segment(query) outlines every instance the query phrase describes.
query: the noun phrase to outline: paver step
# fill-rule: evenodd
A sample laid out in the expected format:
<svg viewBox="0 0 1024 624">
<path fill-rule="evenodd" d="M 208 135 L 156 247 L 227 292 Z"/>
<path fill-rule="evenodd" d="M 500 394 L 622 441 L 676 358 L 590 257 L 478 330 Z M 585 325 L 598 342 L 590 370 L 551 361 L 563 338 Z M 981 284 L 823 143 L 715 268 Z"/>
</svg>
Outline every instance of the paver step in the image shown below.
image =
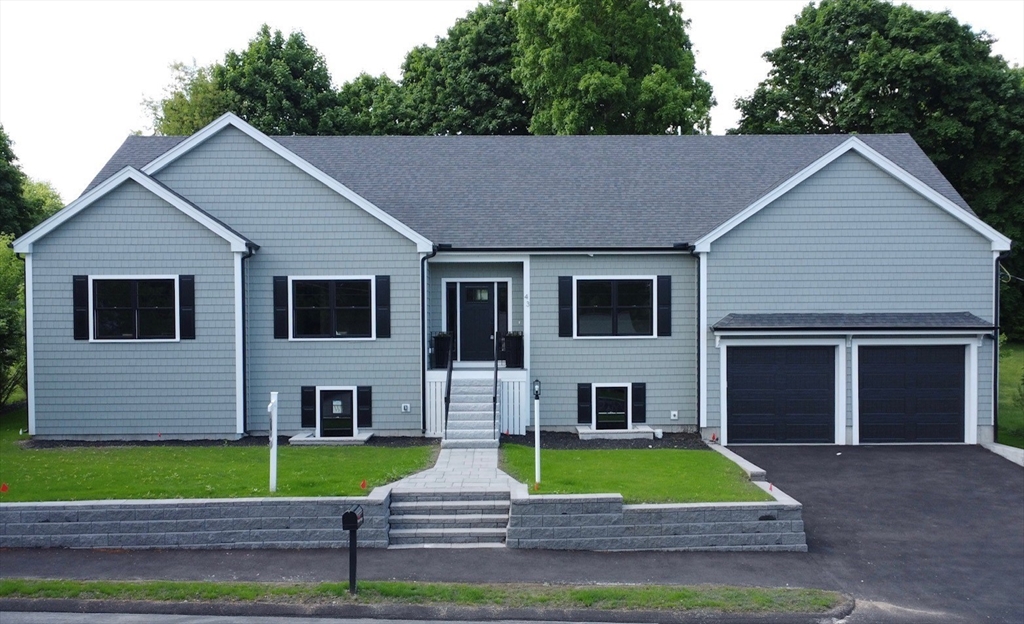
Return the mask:
<svg viewBox="0 0 1024 624">
<path fill-rule="evenodd" d="M 478 528 L 501 529 L 507 528 L 509 521 L 508 514 L 422 514 L 392 515 L 389 520 L 391 531 L 418 528 Z"/>
<path fill-rule="evenodd" d="M 442 441 L 441 447 L 449 449 L 495 449 L 499 447 L 499 441 L 490 439 L 486 440 L 447 439 Z"/>
<path fill-rule="evenodd" d="M 493 441 L 494 436 L 492 429 L 453 429 L 449 428 L 445 441 L 471 440 L 476 441 Z"/>
<path fill-rule="evenodd" d="M 510 506 L 508 499 L 504 501 L 497 500 L 489 501 L 485 500 L 471 501 L 412 501 L 395 503 L 391 503 L 391 512 L 392 518 L 399 516 L 434 516 L 438 517 L 455 516 L 478 516 L 499 514 L 508 515 Z"/>
<path fill-rule="evenodd" d="M 486 501 L 502 501 L 506 503 L 506 508 L 510 498 L 510 492 L 507 490 L 458 489 L 446 490 L 432 490 L 418 489 L 412 490 L 394 489 L 391 494 L 391 503 L 393 507 L 396 503 L 419 502 L 433 502 L 442 501 L 452 503 L 460 503 Z"/>
<path fill-rule="evenodd" d="M 432 544 L 504 543 L 507 535 L 506 529 L 481 528 L 459 529 L 392 529 L 389 533 L 389 542 L 395 545 Z"/>
</svg>

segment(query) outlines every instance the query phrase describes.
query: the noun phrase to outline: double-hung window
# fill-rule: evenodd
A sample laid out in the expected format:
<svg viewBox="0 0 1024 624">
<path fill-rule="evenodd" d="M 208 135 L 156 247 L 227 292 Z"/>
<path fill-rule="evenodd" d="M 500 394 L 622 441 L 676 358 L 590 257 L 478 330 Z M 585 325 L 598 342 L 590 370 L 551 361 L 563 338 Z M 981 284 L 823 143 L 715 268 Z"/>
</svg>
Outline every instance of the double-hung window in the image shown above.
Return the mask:
<svg viewBox="0 0 1024 624">
<path fill-rule="evenodd" d="M 292 337 L 298 339 L 323 339 L 374 338 L 374 279 L 368 278 L 320 279 L 291 278 Z"/>
<path fill-rule="evenodd" d="M 92 305 L 92 339 L 97 340 L 174 340 L 178 338 L 178 277 L 136 278 L 97 278 L 90 278 Z"/>
<path fill-rule="evenodd" d="M 590 279 L 576 278 L 576 336 L 654 336 L 655 291 L 653 278 L 641 279 Z"/>
</svg>

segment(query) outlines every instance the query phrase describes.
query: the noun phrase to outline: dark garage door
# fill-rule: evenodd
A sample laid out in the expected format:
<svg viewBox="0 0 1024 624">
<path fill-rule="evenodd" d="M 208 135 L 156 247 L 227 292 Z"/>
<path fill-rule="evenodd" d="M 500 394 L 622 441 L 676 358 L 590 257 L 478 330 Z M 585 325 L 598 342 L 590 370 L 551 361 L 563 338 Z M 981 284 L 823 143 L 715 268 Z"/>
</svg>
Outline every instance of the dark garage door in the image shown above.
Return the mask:
<svg viewBox="0 0 1024 624">
<path fill-rule="evenodd" d="M 964 442 L 964 407 L 965 395 L 964 347 L 959 345 L 935 346 L 883 346 L 859 347 L 859 438 L 861 443 L 908 442 Z"/>
<path fill-rule="evenodd" d="M 833 443 L 835 415 L 835 347 L 824 346 L 788 347 L 727 347 L 727 375 L 728 443 Z"/>
</svg>

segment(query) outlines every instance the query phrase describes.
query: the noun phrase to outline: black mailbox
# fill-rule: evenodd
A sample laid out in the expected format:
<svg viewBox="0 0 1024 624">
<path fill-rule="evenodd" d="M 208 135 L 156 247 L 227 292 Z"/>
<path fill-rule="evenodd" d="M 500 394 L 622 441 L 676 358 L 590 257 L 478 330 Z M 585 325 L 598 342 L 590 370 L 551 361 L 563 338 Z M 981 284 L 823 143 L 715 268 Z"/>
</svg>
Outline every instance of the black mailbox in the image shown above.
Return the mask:
<svg viewBox="0 0 1024 624">
<path fill-rule="evenodd" d="M 363 522 L 363 511 L 362 506 L 358 505 L 351 510 L 343 513 L 342 518 L 342 529 L 348 531 L 354 531 L 359 529 Z"/>
</svg>

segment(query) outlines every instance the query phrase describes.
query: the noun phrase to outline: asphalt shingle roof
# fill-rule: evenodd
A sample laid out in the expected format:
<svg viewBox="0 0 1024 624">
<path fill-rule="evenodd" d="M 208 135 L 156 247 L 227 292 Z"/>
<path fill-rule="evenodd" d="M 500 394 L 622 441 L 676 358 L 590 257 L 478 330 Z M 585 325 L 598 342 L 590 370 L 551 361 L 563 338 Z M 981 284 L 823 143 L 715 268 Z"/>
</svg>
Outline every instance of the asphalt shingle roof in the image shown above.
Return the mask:
<svg viewBox="0 0 1024 624">
<path fill-rule="evenodd" d="M 844 141 L 847 135 L 751 136 L 631 136 L 278 137 L 274 140 L 435 243 L 451 243 L 455 248 L 622 247 L 662 247 L 694 242 Z M 864 142 L 967 211 L 969 207 L 908 134 L 891 135 L 858 135 Z M 141 168 L 185 138 L 130 136 L 89 186 L 93 186 L 126 165 Z"/>
<path fill-rule="evenodd" d="M 968 312 L 952 312 L 948 313 L 871 313 L 857 314 L 835 313 L 782 313 L 760 314 L 730 314 L 712 326 L 717 331 L 766 330 L 895 330 L 918 329 L 962 329 L 993 330 L 992 324 Z"/>
</svg>

